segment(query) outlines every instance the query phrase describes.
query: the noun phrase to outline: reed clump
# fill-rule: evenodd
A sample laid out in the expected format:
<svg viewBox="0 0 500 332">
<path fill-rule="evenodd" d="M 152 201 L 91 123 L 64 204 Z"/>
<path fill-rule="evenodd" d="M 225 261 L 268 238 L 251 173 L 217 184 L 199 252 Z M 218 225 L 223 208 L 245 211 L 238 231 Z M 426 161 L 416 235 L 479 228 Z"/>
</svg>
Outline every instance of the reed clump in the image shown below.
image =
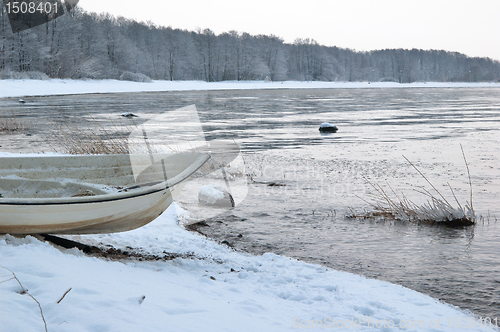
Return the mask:
<svg viewBox="0 0 500 332">
<path fill-rule="evenodd" d="M 476 224 L 477 220 L 473 206 L 473 196 L 470 172 L 463 148 L 461 145 L 462 152 L 468 175 L 470 190 L 470 199 L 463 206 L 458 200 L 454 192 L 449 183 L 447 183 L 457 205 L 452 205 L 419 169 L 407 158 L 403 156 L 406 160 L 423 178 L 432 188 L 432 192 L 425 189 L 417 191 L 426 196 L 428 200 L 422 205 L 416 204 L 402 193 L 398 194 L 388 185 L 389 190 L 385 190 L 381 185 L 370 182 L 366 177 L 365 179 L 375 191 L 371 196 L 371 200 L 362 199 L 371 206 L 375 211 L 369 215 L 388 217 L 404 221 L 437 224 L 452 226 L 467 226 Z"/>
<path fill-rule="evenodd" d="M 148 137 L 145 129 L 134 122 L 132 124 L 118 125 L 112 121 L 104 126 L 89 114 L 90 121 L 89 125 L 78 125 L 68 121 L 64 121 L 60 123 L 51 123 L 55 129 L 50 132 L 50 137 L 46 136 L 46 141 L 52 148 L 56 152 L 74 155 L 92 155 L 115 154 L 141 154 L 164 153 L 177 153 L 184 151 L 179 147 L 170 145 L 163 143 L 161 137 Z M 191 147 L 190 150 L 197 151 L 196 148 Z"/>
<path fill-rule="evenodd" d="M 0 118 L 0 133 L 4 133 L 9 134 L 19 132 L 24 132 L 28 130 L 28 126 L 21 120 L 14 117 L 8 117 L 6 118 Z"/>
<path fill-rule="evenodd" d="M 125 154 L 134 153 L 129 145 L 129 136 L 131 132 L 138 129 L 137 125 L 117 125 L 113 122 L 108 126 L 104 126 L 89 114 L 87 114 L 90 121 L 87 125 L 75 124 L 69 121 L 65 121 L 61 123 L 53 123 L 54 129 L 51 133 L 51 137 L 46 139 L 55 151 L 75 155 L 91 155 L 114 154 Z"/>
<path fill-rule="evenodd" d="M 106 130 L 104 127 L 100 126 L 96 129 L 89 128 L 83 129 L 65 123 L 65 124 L 58 126 L 58 130 L 54 134 L 56 137 L 56 145 L 55 150 L 74 155 L 87 155 L 110 154 L 128 154 L 129 152 L 127 141 L 127 134 L 126 132 Z"/>
</svg>

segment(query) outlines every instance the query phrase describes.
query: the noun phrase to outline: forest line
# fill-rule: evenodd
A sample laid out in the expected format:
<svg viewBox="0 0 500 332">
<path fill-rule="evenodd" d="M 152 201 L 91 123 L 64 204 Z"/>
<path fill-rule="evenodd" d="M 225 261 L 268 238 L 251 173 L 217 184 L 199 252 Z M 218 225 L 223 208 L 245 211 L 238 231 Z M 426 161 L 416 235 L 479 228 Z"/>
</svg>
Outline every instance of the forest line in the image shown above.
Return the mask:
<svg viewBox="0 0 500 332">
<path fill-rule="evenodd" d="M 94 79 L 118 78 L 136 80 L 160 79 L 165 80 L 203 80 L 208 82 L 232 80 L 258 80 L 269 79 L 273 81 L 291 80 L 308 81 L 393 81 L 402 83 L 431 81 L 442 82 L 465 82 L 498 81 L 500 77 L 500 62 L 489 58 L 469 57 L 460 53 L 440 50 L 400 49 L 390 49 L 362 52 L 343 48 L 320 45 L 312 39 L 298 39 L 291 43 L 285 43 L 282 38 L 272 35 L 252 35 L 235 31 L 226 32 L 217 35 L 209 29 L 194 31 L 181 30 L 104 14 L 88 13 L 77 7 L 68 14 L 37 27 L 16 33 L 12 31 L 3 5 L 0 17 L 0 72 L 39 72 L 53 78 Z"/>
</svg>

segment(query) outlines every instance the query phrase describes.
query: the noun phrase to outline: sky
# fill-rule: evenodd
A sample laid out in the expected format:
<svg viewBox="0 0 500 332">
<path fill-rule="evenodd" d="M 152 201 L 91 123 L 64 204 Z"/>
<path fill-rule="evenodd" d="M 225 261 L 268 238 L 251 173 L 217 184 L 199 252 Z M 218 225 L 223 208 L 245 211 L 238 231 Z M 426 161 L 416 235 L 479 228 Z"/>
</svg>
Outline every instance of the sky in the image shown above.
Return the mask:
<svg viewBox="0 0 500 332">
<path fill-rule="evenodd" d="M 494 0 L 354 0 L 310 0 L 306 1 L 292 0 L 257 0 L 247 1 L 225 0 L 143 0 L 139 1 L 125 0 L 80 0 L 79 5 L 85 10 L 95 12 L 107 12 L 116 16 L 122 16 L 140 21 L 151 21 L 158 25 L 190 30 L 209 28 L 217 34 L 233 30 L 255 34 L 277 35 L 290 44 L 297 38 L 307 38 L 314 39 L 320 44 L 364 51 L 387 48 L 424 49 L 435 49 L 460 52 L 473 57 L 488 57 L 500 61 L 500 0 Z"/>
</svg>

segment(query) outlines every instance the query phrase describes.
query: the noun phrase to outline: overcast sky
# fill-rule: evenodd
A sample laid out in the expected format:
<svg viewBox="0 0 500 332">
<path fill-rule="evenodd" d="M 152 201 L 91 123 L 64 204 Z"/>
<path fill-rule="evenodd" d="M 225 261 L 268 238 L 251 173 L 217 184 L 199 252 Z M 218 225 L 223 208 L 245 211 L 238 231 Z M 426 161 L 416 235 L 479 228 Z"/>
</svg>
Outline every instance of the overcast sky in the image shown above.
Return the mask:
<svg viewBox="0 0 500 332">
<path fill-rule="evenodd" d="M 190 30 L 209 28 L 217 34 L 232 30 L 254 34 L 275 34 L 291 44 L 296 38 L 311 38 L 324 45 L 355 49 L 360 51 L 389 48 L 443 49 L 449 51 L 457 51 L 472 56 L 489 57 L 500 61 L 500 0 L 361 0 L 252 0 L 248 1 L 226 0 L 143 0 L 139 1 L 125 0 L 80 0 L 79 5 L 87 11 L 108 12 L 116 16 L 122 16 L 142 21 L 151 21 L 159 25 Z"/>
</svg>

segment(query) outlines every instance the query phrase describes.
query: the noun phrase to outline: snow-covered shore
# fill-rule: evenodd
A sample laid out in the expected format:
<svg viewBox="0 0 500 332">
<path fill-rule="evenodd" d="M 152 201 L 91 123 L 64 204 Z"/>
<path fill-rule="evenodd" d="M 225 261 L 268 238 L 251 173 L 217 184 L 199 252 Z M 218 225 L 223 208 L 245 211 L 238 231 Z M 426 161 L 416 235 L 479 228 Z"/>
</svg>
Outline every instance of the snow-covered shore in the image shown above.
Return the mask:
<svg viewBox="0 0 500 332">
<path fill-rule="evenodd" d="M 304 89 L 327 88 L 402 88 L 471 87 L 500 87 L 500 83 L 456 83 L 422 82 L 403 84 L 391 82 L 308 82 L 288 81 L 280 82 L 246 81 L 207 82 L 201 81 L 154 81 L 147 83 L 112 80 L 89 80 L 52 79 L 48 80 L 0 80 L 0 97 L 13 97 L 70 94 L 103 93 L 134 92 L 186 91 L 209 90 L 267 89 Z"/>
<path fill-rule="evenodd" d="M 287 331 L 302 330 L 459 331 L 490 331 L 481 320 L 462 310 L 400 286 L 310 264 L 269 253 L 262 256 L 256 256 L 234 251 L 227 247 L 188 231 L 178 224 L 177 218 L 185 213 L 179 206 L 173 206 L 151 224 L 136 230 L 117 234 L 78 236 L 72 239 L 95 245 L 109 245 L 126 250 L 130 247 L 147 254 L 162 256 L 164 252 L 180 254 L 187 257 L 164 261 L 144 261 L 132 260 L 114 261 L 88 256 L 75 249 L 60 249 L 32 237 L 18 238 L 7 235 L 0 235 L 0 331 L 44 331 L 44 326 L 38 305 L 32 298 L 22 292 L 21 286 L 13 277 L 12 271 L 22 285 L 39 303 L 49 331 Z M 281 88 L 280 83 L 248 82 L 213 83 L 195 82 L 165 82 L 139 83 L 115 81 L 51 81 L 0 81 L 0 97 L 13 97 L 54 94 L 147 91 L 166 91 L 253 88 Z M 333 83 L 286 82 L 281 85 L 287 88 L 356 87 L 395 87 L 418 86 L 389 83 Z M 461 86 L 482 86 L 476 84 Z"/>
<path fill-rule="evenodd" d="M 74 249 L 57 249 L 32 237 L 18 239 L 8 235 L 0 237 L 0 265 L 13 271 L 26 290 L 40 303 L 49 331 L 289 331 L 307 329 L 370 330 L 393 331 L 488 331 L 479 320 L 456 308 L 400 286 L 310 264 L 269 253 L 262 256 L 254 256 L 234 251 L 196 234 L 187 231 L 176 223 L 175 208 L 169 208 L 164 214 L 147 226 L 127 233 L 76 237 L 80 241 L 91 244 L 109 244 L 127 251 L 127 247 L 140 248 L 144 252 L 161 256 L 166 252 L 193 255 L 197 258 L 179 258 L 169 261 L 111 261 L 87 256 Z M 43 324 L 39 309 L 33 299 L 21 293 L 20 286 L 9 271 L 0 268 L 0 309 L 2 313 L 2 331 L 43 331 Z M 65 297 L 57 303 L 70 288 Z"/>
</svg>

